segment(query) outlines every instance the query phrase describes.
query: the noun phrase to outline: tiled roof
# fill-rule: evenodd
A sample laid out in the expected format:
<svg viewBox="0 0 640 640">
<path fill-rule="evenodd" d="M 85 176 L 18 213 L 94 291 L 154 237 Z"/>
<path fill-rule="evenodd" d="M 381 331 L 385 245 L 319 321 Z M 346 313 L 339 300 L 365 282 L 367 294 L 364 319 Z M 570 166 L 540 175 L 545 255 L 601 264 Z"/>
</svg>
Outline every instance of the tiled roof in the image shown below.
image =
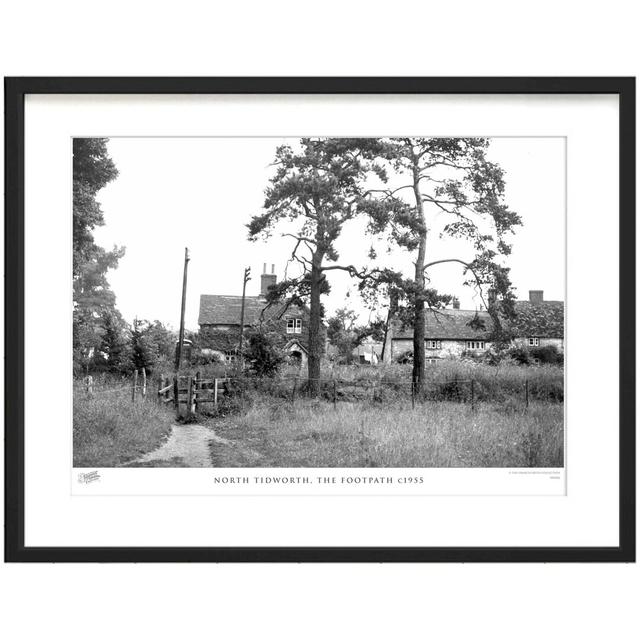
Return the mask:
<svg viewBox="0 0 640 640">
<path fill-rule="evenodd" d="M 203 294 L 200 298 L 200 306 L 198 324 L 203 325 L 240 325 L 242 296 L 224 295 L 209 295 Z M 260 323 L 260 315 L 266 304 L 266 300 L 260 296 L 246 296 L 244 321 L 247 326 Z M 277 314 L 279 307 L 275 305 L 265 312 L 263 320 L 267 320 Z"/>
<path fill-rule="evenodd" d="M 517 301 L 515 304 L 516 318 L 511 327 L 515 337 L 564 338 L 564 301 L 546 301 L 538 303 L 534 303 L 527 301 Z"/>
<path fill-rule="evenodd" d="M 490 316 L 486 311 L 463 310 L 455 309 L 434 310 L 426 309 L 425 314 L 425 339 L 488 339 L 493 326 Z M 392 337 L 410 339 L 414 336 L 412 326 L 403 326 L 398 323 Z"/>
<path fill-rule="evenodd" d="M 426 309 L 425 314 L 425 339 L 470 340 L 490 340 L 494 322 L 486 311 L 452 309 L 434 310 Z M 513 331 L 513 337 L 564 338 L 564 303 L 555 301 L 532 303 L 528 301 L 519 301 L 515 303 L 516 319 L 505 328 Z M 399 319 L 393 321 L 394 327 L 393 338 L 410 339 L 414 336 L 411 325 L 403 325 Z"/>
</svg>

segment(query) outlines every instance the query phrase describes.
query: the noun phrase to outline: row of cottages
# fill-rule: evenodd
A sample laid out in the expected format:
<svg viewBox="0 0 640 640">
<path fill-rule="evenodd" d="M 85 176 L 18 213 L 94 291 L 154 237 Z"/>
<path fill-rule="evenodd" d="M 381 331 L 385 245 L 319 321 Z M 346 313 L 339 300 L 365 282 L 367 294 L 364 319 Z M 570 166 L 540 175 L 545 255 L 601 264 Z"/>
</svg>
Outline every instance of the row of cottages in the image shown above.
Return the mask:
<svg viewBox="0 0 640 640">
<path fill-rule="evenodd" d="M 266 296 L 270 287 L 278 284 L 274 265 L 272 265 L 271 273 L 267 273 L 265 263 L 261 279 L 261 287 L 260 294 L 256 296 L 245 296 L 244 323 L 245 329 L 252 327 L 262 327 L 271 332 L 276 332 L 282 335 L 284 347 L 293 363 L 305 366 L 308 356 L 309 309 L 305 306 L 287 306 L 283 303 L 267 306 Z M 215 355 L 225 362 L 230 363 L 236 361 L 240 334 L 242 296 L 234 295 L 212 295 L 204 294 L 200 296 L 199 320 L 201 348 L 202 355 Z"/>
<path fill-rule="evenodd" d="M 493 329 L 493 322 L 487 311 L 465 310 L 459 309 L 459 303 L 454 300 L 453 308 L 440 310 L 425 310 L 425 334 L 427 362 L 436 362 L 442 358 L 460 357 L 466 353 L 480 354 L 492 349 L 491 337 Z M 523 347 L 535 347 L 554 346 L 560 351 L 564 351 L 564 301 L 545 301 L 542 290 L 531 290 L 527 301 L 515 301 L 516 318 L 509 324 L 514 344 Z M 398 318 L 397 310 L 391 309 L 389 317 L 383 350 L 383 362 L 395 362 L 408 352 L 413 351 L 413 329 Z"/>
</svg>

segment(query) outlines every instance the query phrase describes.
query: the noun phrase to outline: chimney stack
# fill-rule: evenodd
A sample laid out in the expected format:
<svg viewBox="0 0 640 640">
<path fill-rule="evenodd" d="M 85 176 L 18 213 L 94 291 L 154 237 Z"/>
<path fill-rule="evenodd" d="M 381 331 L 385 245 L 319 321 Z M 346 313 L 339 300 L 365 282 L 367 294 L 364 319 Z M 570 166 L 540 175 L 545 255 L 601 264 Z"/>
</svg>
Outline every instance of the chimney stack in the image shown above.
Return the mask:
<svg viewBox="0 0 640 640">
<path fill-rule="evenodd" d="M 530 290 L 529 293 L 529 301 L 532 303 L 542 303 L 543 301 L 543 290 Z"/>
<path fill-rule="evenodd" d="M 267 294 L 270 287 L 275 286 L 277 282 L 277 276 L 275 273 L 275 266 L 273 263 L 270 275 L 267 272 L 267 263 L 263 263 L 263 272 L 261 276 L 261 296 L 266 297 Z"/>
<path fill-rule="evenodd" d="M 456 297 L 455 296 L 452 300 L 452 305 L 453 309 L 460 309 L 460 302 L 458 298 Z"/>
</svg>

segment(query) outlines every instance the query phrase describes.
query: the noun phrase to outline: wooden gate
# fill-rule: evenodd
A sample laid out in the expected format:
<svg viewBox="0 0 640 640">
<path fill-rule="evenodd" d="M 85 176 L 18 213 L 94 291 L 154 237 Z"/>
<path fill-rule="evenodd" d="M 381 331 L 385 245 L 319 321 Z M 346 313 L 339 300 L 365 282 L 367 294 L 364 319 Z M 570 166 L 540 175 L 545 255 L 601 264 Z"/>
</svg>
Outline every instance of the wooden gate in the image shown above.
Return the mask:
<svg viewBox="0 0 640 640">
<path fill-rule="evenodd" d="M 229 393 L 227 384 L 232 378 L 218 378 L 204 379 L 198 373 L 194 376 L 174 376 L 172 381 L 164 377 L 160 379 L 158 394 L 159 400 L 166 403 L 173 402 L 177 417 L 185 417 L 189 418 L 194 417 L 199 408 L 206 404 L 216 407 L 224 395 Z"/>
</svg>

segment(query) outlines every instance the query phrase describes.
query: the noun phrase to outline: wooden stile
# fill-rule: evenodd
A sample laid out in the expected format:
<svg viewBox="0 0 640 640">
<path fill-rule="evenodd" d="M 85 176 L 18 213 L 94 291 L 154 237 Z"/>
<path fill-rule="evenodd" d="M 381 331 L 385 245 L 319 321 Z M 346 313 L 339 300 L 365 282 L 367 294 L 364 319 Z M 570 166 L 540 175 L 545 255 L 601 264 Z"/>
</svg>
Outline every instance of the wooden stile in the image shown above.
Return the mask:
<svg viewBox="0 0 640 640">
<path fill-rule="evenodd" d="M 132 394 L 132 402 L 134 402 L 135 404 L 137 390 L 138 374 L 138 370 L 135 370 L 134 373 L 133 377 Z"/>
</svg>

